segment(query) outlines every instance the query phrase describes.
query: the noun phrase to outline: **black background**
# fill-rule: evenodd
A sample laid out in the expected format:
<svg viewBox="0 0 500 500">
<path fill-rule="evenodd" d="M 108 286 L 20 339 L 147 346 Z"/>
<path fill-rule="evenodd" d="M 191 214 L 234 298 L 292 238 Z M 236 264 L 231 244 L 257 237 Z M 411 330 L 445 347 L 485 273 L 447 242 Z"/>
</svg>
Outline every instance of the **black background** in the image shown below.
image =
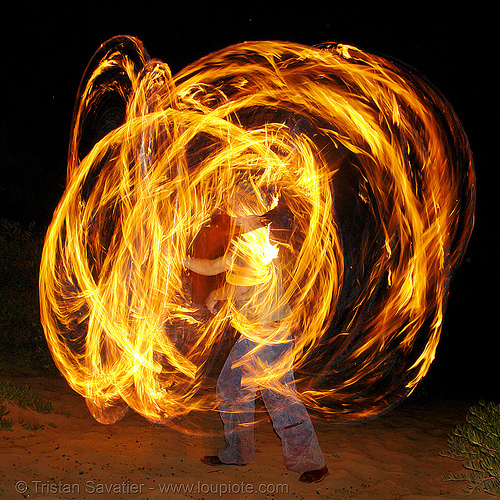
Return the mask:
<svg viewBox="0 0 500 500">
<path fill-rule="evenodd" d="M 34 220 L 42 231 L 48 224 L 64 188 L 67 150 L 73 105 L 79 82 L 87 63 L 102 42 L 118 34 L 134 35 L 141 39 L 150 55 L 167 63 L 174 74 L 191 62 L 215 50 L 245 40 L 283 40 L 313 45 L 327 41 L 348 43 L 369 52 L 396 58 L 415 68 L 436 86 L 454 107 L 469 137 L 476 167 L 478 195 L 475 229 L 465 258 L 452 283 L 442 338 L 433 365 L 422 386 L 425 391 L 445 397 L 500 399 L 497 340 L 498 278 L 498 237 L 497 233 L 498 165 L 496 150 L 498 143 L 498 56 L 495 20 L 498 16 L 491 1 L 488 6 L 450 3 L 454 8 L 439 7 L 439 1 L 428 5 L 420 3 L 402 3 L 391 7 L 380 5 L 368 8 L 355 5 L 344 7 L 329 1 L 327 9 L 308 1 L 293 7 L 291 3 L 258 5 L 254 3 L 226 5 L 205 4 L 201 7 L 163 1 L 156 4 L 148 2 L 37 4 L 18 2 L 5 7 L 2 16 L 1 103 L 0 114 L 0 216 L 27 224 Z"/>
</svg>

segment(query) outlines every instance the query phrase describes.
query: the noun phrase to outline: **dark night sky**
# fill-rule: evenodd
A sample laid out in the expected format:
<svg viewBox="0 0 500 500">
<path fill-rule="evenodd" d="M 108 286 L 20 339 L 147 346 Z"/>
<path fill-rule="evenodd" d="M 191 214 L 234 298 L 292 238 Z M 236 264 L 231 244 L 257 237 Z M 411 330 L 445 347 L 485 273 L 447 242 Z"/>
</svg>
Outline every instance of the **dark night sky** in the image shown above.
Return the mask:
<svg viewBox="0 0 500 500">
<path fill-rule="evenodd" d="M 151 56 L 168 63 L 173 73 L 202 56 L 231 44 L 248 40 L 283 40 L 309 44 L 333 41 L 349 43 L 367 51 L 396 58 L 415 68 L 435 85 L 452 104 L 461 120 L 472 146 L 478 179 L 478 202 L 476 227 L 464 262 L 453 281 L 443 335 L 436 358 L 424 385 L 430 390 L 458 396 L 498 398 L 498 348 L 495 342 L 494 312 L 497 306 L 499 276 L 493 248 L 498 242 L 493 226 L 497 227 L 496 193 L 498 164 L 492 150 L 499 140 L 492 133 L 499 126 L 492 117 L 498 114 L 498 84 L 495 74 L 496 61 L 493 20 L 497 15 L 492 2 L 482 9 L 479 3 L 454 5 L 452 10 L 435 8 L 440 2 L 431 3 L 432 9 L 422 4 L 402 4 L 397 10 L 384 6 L 378 8 L 342 7 L 314 8 L 315 2 L 304 2 L 305 11 L 295 10 L 287 2 L 281 13 L 277 8 L 264 10 L 251 3 L 222 8 L 208 3 L 202 8 L 163 1 L 156 4 L 145 2 L 88 2 L 79 7 L 70 2 L 54 7 L 43 5 L 33 7 L 17 2 L 3 16 L 3 42 L 1 87 L 3 99 L 0 114 L 0 216 L 28 223 L 35 220 L 41 229 L 45 228 L 64 188 L 66 156 L 72 110 L 79 81 L 90 58 L 102 42 L 115 35 L 126 34 L 139 36 Z"/>
</svg>

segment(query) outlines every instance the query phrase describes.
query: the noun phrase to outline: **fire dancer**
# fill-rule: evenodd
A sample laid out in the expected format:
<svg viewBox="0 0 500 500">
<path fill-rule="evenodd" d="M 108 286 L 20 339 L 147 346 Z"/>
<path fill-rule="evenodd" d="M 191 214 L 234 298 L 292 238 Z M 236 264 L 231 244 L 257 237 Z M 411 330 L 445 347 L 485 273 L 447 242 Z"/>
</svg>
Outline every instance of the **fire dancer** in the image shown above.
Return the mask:
<svg viewBox="0 0 500 500">
<path fill-rule="evenodd" d="M 220 258 L 214 259 L 186 258 L 185 266 L 196 273 L 208 276 L 226 273 L 225 283 L 207 296 L 206 305 L 211 312 L 215 314 L 217 302 L 227 300 L 230 308 L 232 325 L 240 334 L 224 365 L 217 382 L 217 403 L 224 426 L 226 446 L 218 455 L 202 457 L 202 463 L 215 466 L 224 464 L 245 465 L 253 462 L 255 457 L 254 426 L 255 398 L 259 388 L 275 430 L 281 438 L 285 464 L 288 469 L 301 474 L 299 480 L 308 483 L 320 481 L 329 473 L 312 423 L 304 404 L 298 399 L 293 370 L 293 353 L 292 316 L 290 307 L 284 298 L 281 267 L 277 246 L 270 243 L 271 228 L 279 215 L 287 211 L 274 209 L 263 216 L 257 216 L 259 205 L 255 193 L 249 196 L 249 189 L 239 188 L 232 197 L 228 208 L 239 231 L 238 237 L 233 239 L 230 251 Z"/>
</svg>

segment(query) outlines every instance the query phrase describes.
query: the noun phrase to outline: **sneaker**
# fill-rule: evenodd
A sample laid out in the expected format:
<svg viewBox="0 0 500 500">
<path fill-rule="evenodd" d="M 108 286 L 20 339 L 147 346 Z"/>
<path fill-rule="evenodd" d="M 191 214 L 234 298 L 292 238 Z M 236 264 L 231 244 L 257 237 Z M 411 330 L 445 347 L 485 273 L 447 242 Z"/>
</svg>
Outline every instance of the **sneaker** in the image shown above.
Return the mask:
<svg viewBox="0 0 500 500">
<path fill-rule="evenodd" d="M 305 472 L 300 476 L 299 481 L 307 483 L 316 483 L 320 482 L 327 476 L 329 472 L 326 465 L 320 469 Z"/>
<path fill-rule="evenodd" d="M 238 465 L 242 466 L 247 464 L 228 464 L 223 462 L 219 459 L 218 455 L 207 455 L 201 458 L 201 462 L 207 465 L 215 466 L 228 465 Z"/>
</svg>

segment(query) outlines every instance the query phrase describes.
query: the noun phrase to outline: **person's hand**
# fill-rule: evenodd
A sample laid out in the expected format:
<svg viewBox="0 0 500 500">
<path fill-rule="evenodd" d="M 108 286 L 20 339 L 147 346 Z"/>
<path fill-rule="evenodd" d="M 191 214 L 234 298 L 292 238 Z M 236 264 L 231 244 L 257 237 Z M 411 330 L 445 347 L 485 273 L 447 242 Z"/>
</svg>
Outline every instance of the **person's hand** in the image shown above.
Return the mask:
<svg viewBox="0 0 500 500">
<path fill-rule="evenodd" d="M 216 307 L 218 300 L 217 298 L 216 300 L 216 290 L 213 290 L 208 296 L 206 300 L 206 305 L 208 309 L 212 314 L 216 314 Z"/>
</svg>

